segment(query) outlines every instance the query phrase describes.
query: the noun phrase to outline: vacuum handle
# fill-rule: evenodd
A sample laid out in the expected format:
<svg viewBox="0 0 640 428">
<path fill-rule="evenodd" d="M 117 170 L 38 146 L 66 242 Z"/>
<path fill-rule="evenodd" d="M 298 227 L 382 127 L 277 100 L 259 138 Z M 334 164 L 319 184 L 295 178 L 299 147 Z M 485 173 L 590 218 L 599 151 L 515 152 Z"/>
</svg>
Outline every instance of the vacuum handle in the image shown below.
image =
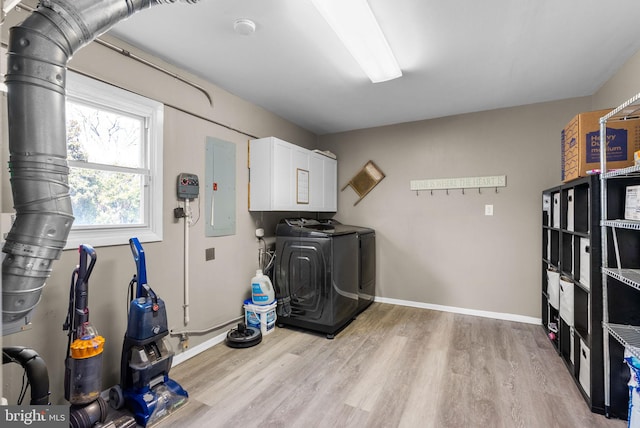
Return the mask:
<svg viewBox="0 0 640 428">
<path fill-rule="evenodd" d="M 151 308 L 154 316 L 156 315 L 159 310 L 158 299 L 157 295 L 155 293 L 148 284 L 144 284 L 143 287 L 146 293 L 147 293 L 145 297 L 149 297 L 150 298 L 152 302 L 152 306 Z"/>
<path fill-rule="evenodd" d="M 80 257 L 79 270 L 78 276 L 81 281 L 87 282 L 89 277 L 91 274 L 97 259 L 97 255 L 95 249 L 91 246 L 86 244 L 82 244 L 79 248 Z M 91 260 L 87 263 L 88 258 Z"/>
<path fill-rule="evenodd" d="M 75 317 L 72 321 L 72 328 L 75 330 L 78 326 L 88 322 L 89 318 L 88 301 L 88 281 L 97 259 L 97 255 L 93 247 L 82 243 L 79 248 L 80 257 L 79 264 L 74 272 L 75 278 Z"/>
<path fill-rule="evenodd" d="M 136 292 L 136 296 L 140 297 L 144 295 L 144 287 L 147 283 L 146 268 L 146 264 L 144 250 L 139 242 L 138 238 L 134 237 L 129 240 L 130 245 L 136 265 L 137 273 L 137 282 L 138 286 Z"/>
</svg>

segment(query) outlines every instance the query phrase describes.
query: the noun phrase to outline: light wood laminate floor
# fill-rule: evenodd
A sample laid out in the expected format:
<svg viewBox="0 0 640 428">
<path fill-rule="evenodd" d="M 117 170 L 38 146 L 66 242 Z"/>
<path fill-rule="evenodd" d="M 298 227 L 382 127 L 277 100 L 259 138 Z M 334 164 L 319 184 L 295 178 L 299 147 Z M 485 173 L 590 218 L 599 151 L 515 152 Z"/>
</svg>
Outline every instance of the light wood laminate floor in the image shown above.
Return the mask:
<svg viewBox="0 0 640 428">
<path fill-rule="evenodd" d="M 589 411 L 562 361 L 552 347 L 540 326 L 379 303 L 375 303 L 331 341 L 322 335 L 281 327 L 264 337 L 262 344 L 246 349 L 235 349 L 219 344 L 172 369 L 171 375 L 190 393 L 189 404 L 155 426 L 160 428 L 179 427 L 457 427 L 509 428 L 514 427 L 565 427 L 570 428 L 607 427 L 626 428 L 626 421 L 609 419 Z"/>
</svg>

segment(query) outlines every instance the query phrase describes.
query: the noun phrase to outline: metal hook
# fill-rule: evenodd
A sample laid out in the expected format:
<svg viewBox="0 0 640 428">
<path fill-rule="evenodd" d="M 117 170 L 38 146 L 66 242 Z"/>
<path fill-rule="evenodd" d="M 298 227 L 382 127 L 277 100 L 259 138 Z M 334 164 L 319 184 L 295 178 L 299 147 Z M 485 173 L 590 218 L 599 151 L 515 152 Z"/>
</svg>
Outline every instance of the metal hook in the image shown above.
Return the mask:
<svg viewBox="0 0 640 428">
<path fill-rule="evenodd" d="M 462 195 L 466 194 L 465 193 L 465 189 L 463 187 L 462 189 Z"/>
<path fill-rule="evenodd" d="M 430 190 L 431 196 L 433 196 L 433 189 Z"/>
<path fill-rule="evenodd" d="M 446 189 L 446 193 L 448 197 L 449 194 L 449 189 Z"/>
<path fill-rule="evenodd" d="M 495 187 L 495 193 L 498 193 L 498 187 Z"/>
<path fill-rule="evenodd" d="M 481 194 L 481 189 L 479 186 L 478 191 L 478 193 Z"/>
</svg>

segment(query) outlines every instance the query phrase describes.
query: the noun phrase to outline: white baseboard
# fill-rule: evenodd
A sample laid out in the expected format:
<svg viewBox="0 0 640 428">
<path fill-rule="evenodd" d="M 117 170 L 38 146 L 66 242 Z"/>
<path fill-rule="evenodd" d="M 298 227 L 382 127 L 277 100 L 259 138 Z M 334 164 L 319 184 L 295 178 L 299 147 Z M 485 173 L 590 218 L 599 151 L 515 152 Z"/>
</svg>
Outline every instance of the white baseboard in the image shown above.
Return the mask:
<svg viewBox="0 0 640 428">
<path fill-rule="evenodd" d="M 482 317 L 503 320 L 519 322 L 538 325 L 542 324 L 541 318 L 530 317 L 521 315 L 493 312 L 476 310 L 417 302 L 381 297 L 375 297 L 375 302 L 420 308 Z M 227 332 L 225 332 L 187 350 L 176 354 L 173 359 L 172 367 L 180 364 L 220 343 L 225 341 Z"/>
<path fill-rule="evenodd" d="M 172 367 L 176 366 L 201 353 L 220 343 L 224 342 L 226 338 L 228 332 L 224 332 L 202 343 L 191 348 L 189 348 L 185 351 L 174 355 L 172 363 Z"/>
<path fill-rule="evenodd" d="M 524 323 L 541 325 L 542 321 L 541 318 L 530 317 L 521 315 L 486 311 L 467 309 L 463 308 L 439 305 L 419 302 L 415 302 L 389 298 L 379 297 L 375 297 L 375 302 L 390 304 L 442 311 L 482 317 L 503 320 L 519 322 Z"/>
</svg>

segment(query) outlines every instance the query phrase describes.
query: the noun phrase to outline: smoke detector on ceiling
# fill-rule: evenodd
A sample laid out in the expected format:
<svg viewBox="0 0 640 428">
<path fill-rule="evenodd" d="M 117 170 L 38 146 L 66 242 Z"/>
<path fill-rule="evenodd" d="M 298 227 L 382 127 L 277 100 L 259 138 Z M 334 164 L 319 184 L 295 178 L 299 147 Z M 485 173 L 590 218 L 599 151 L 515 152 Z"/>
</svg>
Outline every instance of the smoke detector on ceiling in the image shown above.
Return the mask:
<svg viewBox="0 0 640 428">
<path fill-rule="evenodd" d="M 241 19 L 237 19 L 234 23 L 234 29 L 236 33 L 243 35 L 249 35 L 255 32 L 256 26 L 254 22 L 249 19 L 243 18 Z"/>
</svg>

